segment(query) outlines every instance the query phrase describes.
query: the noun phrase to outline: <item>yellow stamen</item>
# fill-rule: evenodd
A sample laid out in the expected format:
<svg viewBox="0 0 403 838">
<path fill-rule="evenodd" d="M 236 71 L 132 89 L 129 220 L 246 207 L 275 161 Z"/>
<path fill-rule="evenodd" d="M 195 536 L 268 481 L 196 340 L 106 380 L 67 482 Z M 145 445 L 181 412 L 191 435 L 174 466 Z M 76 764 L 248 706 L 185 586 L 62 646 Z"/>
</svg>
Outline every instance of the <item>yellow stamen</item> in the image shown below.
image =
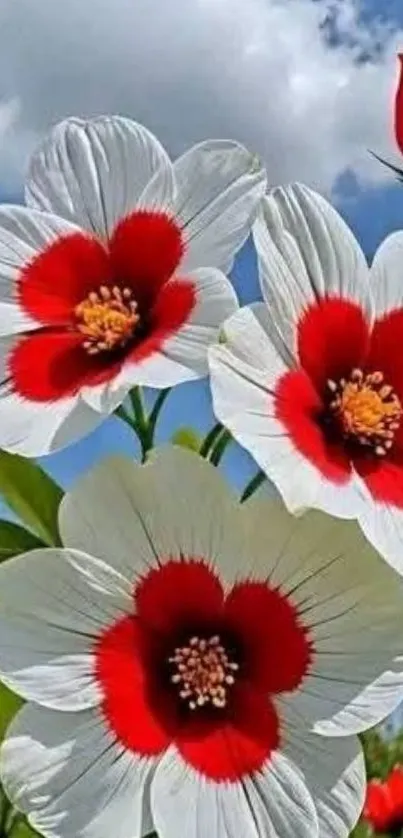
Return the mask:
<svg viewBox="0 0 403 838">
<path fill-rule="evenodd" d="M 331 379 L 327 382 L 330 398 L 329 406 L 332 413 L 336 416 L 343 434 L 347 438 L 353 439 L 363 446 L 370 446 L 376 455 L 382 457 L 392 447 L 395 433 L 399 429 L 403 410 L 400 400 L 392 387 L 385 382 L 382 372 L 378 371 L 365 375 L 361 369 L 354 369 L 348 380 L 342 379 L 337 383 Z"/>
<path fill-rule="evenodd" d="M 132 337 L 140 319 L 137 310 L 137 302 L 133 299 L 131 289 L 127 288 L 100 286 L 99 291 L 91 291 L 85 299 L 75 307 L 74 311 L 78 329 L 85 337 L 83 347 L 89 355 L 95 355 L 124 347 Z"/>
</svg>

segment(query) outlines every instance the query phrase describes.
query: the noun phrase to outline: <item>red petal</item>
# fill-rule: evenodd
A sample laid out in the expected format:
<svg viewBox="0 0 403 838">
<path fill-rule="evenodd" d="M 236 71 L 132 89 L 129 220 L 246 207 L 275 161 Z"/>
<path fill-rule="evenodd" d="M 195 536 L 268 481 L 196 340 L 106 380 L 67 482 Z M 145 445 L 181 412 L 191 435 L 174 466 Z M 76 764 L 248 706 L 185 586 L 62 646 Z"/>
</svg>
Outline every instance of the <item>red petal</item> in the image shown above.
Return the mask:
<svg viewBox="0 0 403 838">
<path fill-rule="evenodd" d="M 222 613 L 224 595 L 220 581 L 211 568 L 201 560 L 171 560 L 158 568 L 153 569 L 138 583 L 135 593 L 136 611 L 140 621 L 148 630 L 160 633 L 173 635 L 183 627 L 191 632 L 202 626 L 214 625 Z"/>
<path fill-rule="evenodd" d="M 371 372 L 379 370 L 384 374 L 385 381 L 395 389 L 403 402 L 403 354 L 400 349 L 403 331 L 403 309 L 395 309 L 375 322 L 372 333 L 369 354 L 366 364 L 367 370 Z"/>
<path fill-rule="evenodd" d="M 74 308 L 90 291 L 98 289 L 100 285 L 110 284 L 110 267 L 107 253 L 99 242 L 87 235 L 78 233 L 60 238 L 24 267 L 18 280 L 17 293 L 22 308 L 42 324 L 59 325 L 71 322 Z"/>
<path fill-rule="evenodd" d="M 296 449 L 314 465 L 327 479 L 336 484 L 343 484 L 348 482 L 351 472 L 351 463 L 341 444 L 337 445 L 329 441 L 322 429 L 319 420 L 324 407 L 313 384 L 303 370 L 297 370 L 285 374 L 278 382 L 275 401 L 276 409 L 276 416 L 286 429 Z"/>
<path fill-rule="evenodd" d="M 95 650 L 96 662 L 96 675 L 103 694 L 102 711 L 108 725 L 122 745 L 130 750 L 145 756 L 160 754 L 169 744 L 169 738 L 157 714 L 152 710 L 155 702 L 144 662 L 145 647 L 143 635 L 136 620 L 130 617 L 123 617 L 104 632 L 97 642 Z"/>
<path fill-rule="evenodd" d="M 275 589 L 269 588 L 267 584 L 258 582 L 243 582 L 234 586 L 226 601 L 225 608 L 225 625 L 230 627 L 241 642 L 241 661 L 244 657 L 244 669 L 241 662 L 240 675 L 257 686 L 261 690 L 270 693 L 277 693 L 296 689 L 308 671 L 312 655 L 312 644 L 309 639 L 308 632 L 299 619 L 297 610 L 290 600 Z"/>
<path fill-rule="evenodd" d="M 149 318 L 148 334 L 132 349 L 125 359 L 128 363 L 139 362 L 150 356 L 163 348 L 166 341 L 176 333 L 188 320 L 196 302 L 196 293 L 194 284 L 189 280 L 171 280 L 167 285 L 163 286 L 150 313 Z"/>
<path fill-rule="evenodd" d="M 403 153 L 403 54 L 398 54 L 399 64 L 399 74 L 398 85 L 395 98 L 395 103 L 394 122 L 396 142 L 401 152 Z"/>
<path fill-rule="evenodd" d="M 363 479 L 373 498 L 377 501 L 392 505 L 397 507 L 403 510 L 403 452 L 396 451 L 389 454 L 387 459 L 374 458 L 368 459 L 363 458 L 357 459 L 354 463 L 356 471 Z"/>
<path fill-rule="evenodd" d="M 66 331 L 44 331 L 28 335 L 16 342 L 9 355 L 7 364 L 14 391 L 23 397 L 33 401 L 49 402 L 77 394 L 84 385 L 95 385 L 109 381 L 117 374 L 122 364 L 122 360 L 111 362 L 105 355 L 89 356 L 82 347 L 82 336 Z"/>
<path fill-rule="evenodd" d="M 369 328 L 363 311 L 359 305 L 353 301 L 333 298 L 326 298 L 310 306 L 303 314 L 298 325 L 298 350 L 300 363 L 316 386 L 321 394 L 328 379 L 338 380 L 342 377 L 348 376 L 355 367 L 362 367 L 369 346 Z"/>
<path fill-rule="evenodd" d="M 154 213 L 146 211 L 138 211 L 123 219 L 118 225 L 109 243 L 111 261 L 114 275 L 120 280 L 119 284 L 128 285 L 132 288 L 140 310 L 147 310 L 153 303 L 160 289 L 174 273 L 180 261 L 184 248 L 180 229 L 174 220 L 164 213 Z"/>
<path fill-rule="evenodd" d="M 212 723 L 196 719 L 184 726 L 175 743 L 185 761 L 207 778 L 219 782 L 228 781 L 233 782 L 262 768 L 279 744 L 279 722 L 275 708 L 267 697 L 244 686 L 236 689 L 231 717 Z"/>
<path fill-rule="evenodd" d="M 393 811 L 390 797 L 385 784 L 373 779 L 367 784 L 366 798 L 363 811 L 363 816 L 372 826 L 376 830 L 381 832 L 388 829 L 393 823 Z"/>
<path fill-rule="evenodd" d="M 393 802 L 394 808 L 399 810 L 399 814 L 403 815 L 403 769 L 400 765 L 396 765 L 391 771 L 387 778 L 386 783 L 388 790 Z"/>
</svg>

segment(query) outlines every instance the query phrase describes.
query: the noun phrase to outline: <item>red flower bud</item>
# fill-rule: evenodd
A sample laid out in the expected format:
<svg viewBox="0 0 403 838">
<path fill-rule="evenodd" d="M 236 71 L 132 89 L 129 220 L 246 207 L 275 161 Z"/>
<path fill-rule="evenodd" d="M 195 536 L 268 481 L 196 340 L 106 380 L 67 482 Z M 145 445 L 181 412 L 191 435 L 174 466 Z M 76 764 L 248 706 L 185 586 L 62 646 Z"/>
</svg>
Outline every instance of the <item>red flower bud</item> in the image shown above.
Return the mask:
<svg viewBox="0 0 403 838">
<path fill-rule="evenodd" d="M 400 63 L 399 70 L 399 77 L 395 100 L 395 135 L 397 144 L 403 155 L 403 55 L 401 52 L 398 57 Z"/>
</svg>

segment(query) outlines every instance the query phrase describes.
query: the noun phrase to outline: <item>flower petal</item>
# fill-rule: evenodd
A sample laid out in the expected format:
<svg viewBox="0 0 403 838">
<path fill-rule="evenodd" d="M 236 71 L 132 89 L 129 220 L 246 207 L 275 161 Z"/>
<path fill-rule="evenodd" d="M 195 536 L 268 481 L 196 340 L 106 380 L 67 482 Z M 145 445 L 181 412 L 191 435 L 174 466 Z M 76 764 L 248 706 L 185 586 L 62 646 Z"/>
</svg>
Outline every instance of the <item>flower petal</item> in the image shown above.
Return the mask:
<svg viewBox="0 0 403 838">
<path fill-rule="evenodd" d="M 403 658 L 401 654 L 401 635 L 403 627 L 403 590 L 399 576 L 383 561 L 363 536 L 355 522 L 336 520 L 316 511 L 292 520 L 278 499 L 251 500 L 244 512 L 252 552 L 257 562 L 254 572 L 260 578 L 269 576 L 270 584 L 291 599 L 312 643 L 311 664 L 307 675 L 297 690 L 289 695 L 289 701 L 316 733 L 333 736 L 354 734 L 375 725 L 389 714 L 400 703 L 403 690 Z"/>
<path fill-rule="evenodd" d="M 238 506 L 225 481 L 217 469 L 192 452 L 172 446 L 153 451 L 145 466 L 140 466 L 125 459 L 115 458 L 107 460 L 79 481 L 73 489 L 62 501 L 60 512 L 60 530 L 64 542 L 69 546 L 89 552 L 116 566 L 127 578 L 134 579 L 156 563 L 182 557 L 205 559 L 231 579 L 243 568 L 247 553 L 247 545 L 242 544 L 242 535 L 237 523 Z M 113 518 L 114 527 L 109 526 Z"/>
<path fill-rule="evenodd" d="M 403 252 L 403 231 L 397 231 L 386 237 L 376 252 L 370 271 L 370 282 L 375 311 L 378 318 L 392 311 L 403 307 L 403 289 L 401 279 Z"/>
<path fill-rule="evenodd" d="M 327 739 L 308 733 L 298 724 L 291 727 L 289 717 L 286 724 L 288 742 L 284 749 L 285 754 L 301 769 L 303 777 L 315 803 L 319 824 L 319 834 L 325 838 L 348 838 L 360 816 L 365 798 L 366 780 L 365 765 L 362 751 L 358 738 L 352 737 L 337 741 Z"/>
<path fill-rule="evenodd" d="M 264 304 L 258 303 L 239 310 L 223 324 L 224 342 L 209 349 L 209 361 L 214 412 L 222 423 L 230 430 L 237 442 L 248 451 L 271 480 L 275 483 L 290 511 L 294 511 L 311 506 L 318 506 L 345 517 L 354 517 L 359 500 L 359 493 L 354 481 L 335 457 L 332 449 L 326 445 L 322 434 L 313 419 L 310 405 L 300 404 L 302 396 L 301 392 L 289 391 L 290 401 L 288 415 L 293 418 L 300 435 L 296 436 L 277 413 L 276 390 L 288 373 L 285 363 L 273 344 L 270 317 Z M 296 402 L 290 397 L 299 396 Z M 283 399 L 283 414 L 286 406 Z"/>
<path fill-rule="evenodd" d="M 33 330 L 43 324 L 43 318 L 38 319 L 24 304 L 21 293 L 21 285 L 24 281 L 24 272 L 38 255 L 65 236 L 73 236 L 80 233 L 79 228 L 56 216 L 17 206 L 6 205 L 0 207 L 0 336 Z"/>
<path fill-rule="evenodd" d="M 366 537 L 392 567 L 396 569 L 399 574 L 403 574 L 403 509 L 399 508 L 386 497 L 384 500 L 367 492 L 367 501 L 359 516 L 359 523 Z M 394 493 L 402 481 L 401 469 L 394 469 L 392 463 L 387 471 Z M 374 493 L 374 486 L 371 482 L 371 489 Z"/>
<path fill-rule="evenodd" d="M 144 127 L 126 118 L 102 116 L 88 121 L 73 118 L 67 119 L 57 125 L 34 154 L 31 160 L 26 191 L 26 201 L 37 209 L 51 211 L 77 223 L 83 228 L 104 239 L 109 237 L 120 220 L 131 213 L 140 204 L 144 208 L 148 200 L 152 207 L 156 200 L 166 199 L 171 190 L 166 187 L 167 180 L 171 182 L 170 174 L 171 166 L 168 156 L 156 138 Z M 143 193 L 160 169 L 167 170 L 166 178 L 160 174 L 158 184 L 154 179 L 154 194 L 142 199 Z"/>
<path fill-rule="evenodd" d="M 169 359 L 189 368 L 200 377 L 208 374 L 207 349 L 218 336 L 218 331 L 224 320 L 237 309 L 237 298 L 231 284 L 220 271 L 210 268 L 202 268 L 191 273 L 189 279 L 193 282 L 196 298 L 196 304 L 188 319 L 175 335 L 167 340 L 161 350 Z"/>
<path fill-rule="evenodd" d="M 73 551 L 49 549 L 34 551 L 12 559 L 0 566 L 0 675 L 5 684 L 25 698 L 51 708 L 73 711 L 95 705 L 101 700 L 101 694 L 93 674 L 93 645 L 100 631 L 114 619 L 132 608 L 129 586 L 120 575 L 98 560 Z"/>
<path fill-rule="evenodd" d="M 320 195 L 298 183 L 285 188 L 276 188 L 264 199 L 262 212 L 254 228 L 254 239 L 257 250 L 261 285 L 264 298 L 270 309 L 273 322 L 273 328 L 277 333 L 277 345 L 282 346 L 282 357 L 294 357 L 296 349 L 296 326 L 304 309 L 318 300 L 327 296 L 359 302 L 371 318 L 371 304 L 366 260 L 355 238 L 341 217 Z"/>
<path fill-rule="evenodd" d="M 13 453 L 17 453 L 29 457 L 43 456 L 63 448 L 88 434 L 97 427 L 104 418 L 102 414 L 97 413 L 76 397 L 63 399 L 55 403 L 30 402 L 8 391 L 6 387 L 0 387 L 0 447 Z"/>
<path fill-rule="evenodd" d="M 174 163 L 174 171 L 177 188 L 177 194 L 173 209 L 182 229 L 187 248 L 181 267 L 181 272 L 185 273 L 204 266 L 213 266 L 227 273 L 230 269 L 235 255 L 247 238 L 266 187 L 266 173 L 256 158 L 242 146 L 234 142 L 217 140 L 202 142 L 188 151 Z"/>
<path fill-rule="evenodd" d="M 76 713 L 61 713 L 42 709 L 34 705 L 28 705 L 20 711 L 12 723 L 0 753 L 0 764 L 2 779 L 7 794 L 15 806 L 27 816 L 32 827 L 48 838 L 96 838 L 113 834 L 117 838 L 131 838 L 149 833 L 152 829 L 146 788 L 153 769 L 153 761 L 141 758 L 117 745 L 98 715 L 91 711 Z"/>
<path fill-rule="evenodd" d="M 156 831 L 167 838 L 176 838 L 179 831 L 190 838 L 208 835 L 213 838 L 263 838 L 269 835 L 273 838 L 316 838 L 318 831 L 316 811 L 311 797 L 296 768 L 286 756 L 277 752 L 263 770 L 243 778 L 242 782 L 224 783 L 207 782 L 178 756 L 171 748 L 159 763 L 151 787 L 151 808 Z"/>
</svg>

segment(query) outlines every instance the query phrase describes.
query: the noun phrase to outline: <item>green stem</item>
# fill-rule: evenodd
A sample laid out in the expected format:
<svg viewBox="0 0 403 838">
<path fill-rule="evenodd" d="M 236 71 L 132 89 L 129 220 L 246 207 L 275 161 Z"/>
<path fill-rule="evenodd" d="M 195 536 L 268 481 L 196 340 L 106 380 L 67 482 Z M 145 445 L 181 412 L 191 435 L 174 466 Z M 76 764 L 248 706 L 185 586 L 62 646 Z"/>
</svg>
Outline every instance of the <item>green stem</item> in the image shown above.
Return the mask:
<svg viewBox="0 0 403 838">
<path fill-rule="evenodd" d="M 146 412 L 141 388 L 138 386 L 131 391 L 130 396 L 134 414 L 134 421 L 133 426 L 136 432 L 140 442 L 141 450 L 142 462 L 145 462 L 148 453 L 152 447 L 153 443 L 153 430 Z"/>
<path fill-rule="evenodd" d="M 8 831 L 7 827 L 10 813 L 12 813 L 12 806 L 6 796 L 2 791 L 0 786 L 0 838 L 7 836 Z"/>
<path fill-rule="evenodd" d="M 161 390 L 155 401 L 152 409 L 149 415 L 149 424 L 151 429 L 152 435 L 154 437 L 155 428 L 159 417 L 159 415 L 167 397 L 171 391 L 172 388 L 166 388 L 168 389 Z"/>
<path fill-rule="evenodd" d="M 211 449 L 210 454 L 210 461 L 213 465 L 218 466 L 225 451 L 228 445 L 232 439 L 230 432 L 223 428 L 220 434 L 217 438 L 215 443 Z"/>
<path fill-rule="evenodd" d="M 266 476 L 263 471 L 259 470 L 249 482 L 246 486 L 242 494 L 240 499 L 241 503 L 248 499 L 259 487 L 265 480 Z"/>
<path fill-rule="evenodd" d="M 129 426 L 132 430 L 134 429 L 134 425 L 133 420 L 126 409 L 121 404 L 115 411 L 115 415 L 116 415 Z"/>
<path fill-rule="evenodd" d="M 220 433 L 223 431 L 223 425 L 219 422 L 214 425 L 205 437 L 200 447 L 200 455 L 205 458 L 209 455 L 211 449 Z"/>
</svg>

